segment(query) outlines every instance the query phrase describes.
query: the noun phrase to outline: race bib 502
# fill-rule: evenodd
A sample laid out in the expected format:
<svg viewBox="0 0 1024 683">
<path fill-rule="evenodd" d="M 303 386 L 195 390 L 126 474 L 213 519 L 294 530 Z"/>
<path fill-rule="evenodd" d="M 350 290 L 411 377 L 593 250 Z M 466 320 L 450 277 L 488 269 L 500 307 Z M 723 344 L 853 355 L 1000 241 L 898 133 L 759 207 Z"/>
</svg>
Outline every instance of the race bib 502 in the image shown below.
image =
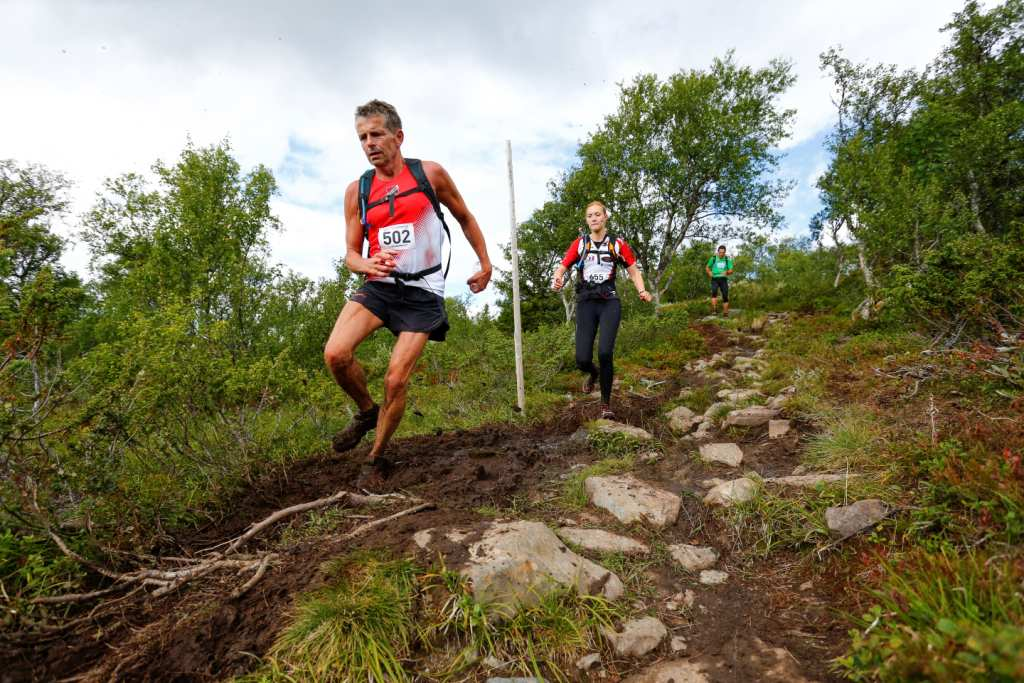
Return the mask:
<svg viewBox="0 0 1024 683">
<path fill-rule="evenodd" d="M 413 223 L 402 223 L 379 228 L 378 231 L 378 241 L 380 248 L 384 250 L 401 251 L 413 249 L 415 245 L 415 233 Z"/>
</svg>

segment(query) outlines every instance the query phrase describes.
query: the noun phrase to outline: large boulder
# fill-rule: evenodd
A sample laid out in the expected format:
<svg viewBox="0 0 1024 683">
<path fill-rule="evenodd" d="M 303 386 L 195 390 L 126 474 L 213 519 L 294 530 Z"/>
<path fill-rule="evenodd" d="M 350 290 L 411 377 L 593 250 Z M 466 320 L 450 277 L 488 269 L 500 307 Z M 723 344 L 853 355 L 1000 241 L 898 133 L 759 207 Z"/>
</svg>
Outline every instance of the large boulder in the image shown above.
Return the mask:
<svg viewBox="0 0 1024 683">
<path fill-rule="evenodd" d="M 716 485 L 705 496 L 703 500 L 704 504 L 726 507 L 749 501 L 756 495 L 757 485 L 755 481 L 747 477 L 743 477 Z"/>
<path fill-rule="evenodd" d="M 639 522 L 645 522 L 658 529 L 675 523 L 680 509 L 681 501 L 678 495 L 651 486 L 629 475 L 591 476 L 585 480 L 584 486 L 589 499 L 592 504 L 609 512 L 624 524 Z"/>
<path fill-rule="evenodd" d="M 737 467 L 743 462 L 743 452 L 737 444 L 733 443 L 710 443 L 701 445 L 699 448 L 700 457 L 702 461 L 720 463 L 732 467 Z"/>
<path fill-rule="evenodd" d="M 630 621 L 624 624 L 622 631 L 617 633 L 608 629 L 605 634 L 617 654 L 624 657 L 641 657 L 658 647 L 668 635 L 668 631 L 664 624 L 656 618 L 648 616 Z"/>
<path fill-rule="evenodd" d="M 564 586 L 572 586 L 581 594 L 598 595 L 613 601 L 622 596 L 624 589 L 621 580 L 612 572 L 568 549 L 544 523 L 527 521 L 496 522 L 484 530 L 482 536 L 468 548 L 469 560 L 460 571 L 468 580 L 475 599 L 480 603 L 491 606 L 495 613 L 510 617 L 522 605 L 536 604 L 545 594 Z"/>
<path fill-rule="evenodd" d="M 682 433 L 688 433 L 697 423 L 701 421 L 702 417 L 696 414 L 690 409 L 685 406 L 679 406 L 666 413 L 671 428 L 676 431 Z"/>
<path fill-rule="evenodd" d="M 587 529 L 575 527 L 562 527 L 557 532 L 558 536 L 565 541 L 590 551 L 607 553 L 614 552 L 621 553 L 625 555 L 644 555 L 649 553 L 649 547 L 641 542 L 600 529 Z"/>
<path fill-rule="evenodd" d="M 850 505 L 827 508 L 825 516 L 827 525 L 834 536 L 841 538 L 845 538 L 873 525 L 885 518 L 889 512 L 887 504 L 877 499 L 867 499 L 858 501 Z"/>
<path fill-rule="evenodd" d="M 772 419 L 778 416 L 780 410 L 762 406 L 753 406 L 731 411 L 730 411 L 724 423 L 725 426 L 760 426 L 766 424 Z"/>
<path fill-rule="evenodd" d="M 691 572 L 695 572 L 711 568 L 718 561 L 718 553 L 714 548 L 710 547 L 685 544 L 675 544 L 667 547 L 673 559 L 684 569 Z"/>
</svg>

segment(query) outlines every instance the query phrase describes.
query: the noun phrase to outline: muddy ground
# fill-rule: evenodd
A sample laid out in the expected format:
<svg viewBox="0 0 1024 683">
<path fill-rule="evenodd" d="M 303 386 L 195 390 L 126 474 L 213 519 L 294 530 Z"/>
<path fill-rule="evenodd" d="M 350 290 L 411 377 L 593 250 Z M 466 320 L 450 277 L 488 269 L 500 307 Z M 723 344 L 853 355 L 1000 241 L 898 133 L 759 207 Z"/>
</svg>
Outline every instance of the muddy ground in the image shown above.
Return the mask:
<svg viewBox="0 0 1024 683">
<path fill-rule="evenodd" d="M 302 520 L 285 523 L 252 545 L 267 548 L 277 545 L 283 556 L 260 583 L 238 600 L 229 597 L 240 581 L 232 575 L 217 576 L 191 583 L 177 593 L 157 599 L 139 594 L 73 614 L 70 629 L 21 636 L 0 655 L 0 681 L 61 680 L 218 681 L 253 670 L 275 639 L 296 596 L 319 586 L 321 563 L 361 548 L 384 548 L 403 555 L 417 552 L 411 536 L 420 529 L 476 524 L 484 518 L 481 508 L 524 509 L 524 516 L 556 524 L 567 517 L 614 531 L 625 531 L 614 519 L 598 510 L 567 511 L 556 504 L 563 475 L 599 456 L 572 434 L 598 410 L 594 399 L 581 397 L 544 425 L 525 427 L 502 425 L 398 440 L 392 454 L 400 463 L 386 487 L 436 503 L 436 509 L 398 519 L 353 542 L 338 537 L 364 519 L 345 520 L 327 534 L 280 544 L 281 532 Z M 717 568 L 729 571 L 730 580 L 721 586 L 705 586 L 664 566 L 647 570 L 656 594 L 641 600 L 643 609 L 656 612 L 673 633 L 687 639 L 686 656 L 715 663 L 711 676 L 715 681 L 758 681 L 774 663 L 750 652 L 785 652 L 787 667 L 814 681 L 837 680 L 829 673 L 829 661 L 842 652 L 846 639 L 847 582 L 854 579 L 843 567 L 815 566 L 813 558 L 778 553 L 765 560 L 751 560 L 729 527 L 703 506 L 698 481 L 727 472 L 700 464 L 692 455 L 694 447 L 671 436 L 661 415 L 661 404 L 677 396 L 680 387 L 703 383 L 701 376 L 670 372 L 650 396 L 621 392 L 616 405 L 619 420 L 653 431 L 664 446 L 664 456 L 656 462 L 637 466 L 636 476 L 683 496 L 683 510 L 676 525 L 646 538 L 714 546 L 722 553 Z M 182 536 L 161 551 L 169 555 L 191 554 L 234 536 L 277 509 L 355 487 L 359 459 L 366 454 L 366 445 L 342 457 L 329 454 L 312 457 L 243 493 L 228 507 L 232 514 Z M 768 442 L 764 428 L 748 430 L 740 440 L 748 467 L 767 475 L 788 474 L 798 462 L 799 439 Z M 641 661 L 604 662 L 611 682 L 671 655 L 666 646 Z M 751 350 L 742 336 L 730 341 L 717 326 L 703 326 L 709 350 Z M 666 599 L 688 588 L 698 596 L 694 607 L 684 613 L 665 608 Z M 400 510 L 399 502 L 374 516 Z"/>
</svg>

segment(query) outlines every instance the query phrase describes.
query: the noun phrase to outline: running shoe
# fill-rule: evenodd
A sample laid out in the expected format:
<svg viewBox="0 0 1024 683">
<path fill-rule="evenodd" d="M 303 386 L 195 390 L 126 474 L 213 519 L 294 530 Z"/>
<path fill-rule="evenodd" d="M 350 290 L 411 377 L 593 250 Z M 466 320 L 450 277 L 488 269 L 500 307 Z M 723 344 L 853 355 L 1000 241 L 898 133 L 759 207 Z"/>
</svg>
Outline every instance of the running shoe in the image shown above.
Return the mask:
<svg viewBox="0 0 1024 683">
<path fill-rule="evenodd" d="M 598 374 L 590 374 L 584 381 L 582 388 L 582 392 L 585 394 L 589 394 L 593 392 L 595 388 L 598 378 Z"/>
<path fill-rule="evenodd" d="M 333 450 L 339 453 L 347 451 L 355 447 L 369 431 L 375 428 L 379 413 L 379 406 L 375 404 L 372 408 L 356 414 L 352 421 L 346 428 L 335 435 L 332 441 Z"/>
<path fill-rule="evenodd" d="M 614 420 L 616 416 L 608 404 L 602 404 L 601 406 L 600 419 L 607 419 Z"/>
</svg>

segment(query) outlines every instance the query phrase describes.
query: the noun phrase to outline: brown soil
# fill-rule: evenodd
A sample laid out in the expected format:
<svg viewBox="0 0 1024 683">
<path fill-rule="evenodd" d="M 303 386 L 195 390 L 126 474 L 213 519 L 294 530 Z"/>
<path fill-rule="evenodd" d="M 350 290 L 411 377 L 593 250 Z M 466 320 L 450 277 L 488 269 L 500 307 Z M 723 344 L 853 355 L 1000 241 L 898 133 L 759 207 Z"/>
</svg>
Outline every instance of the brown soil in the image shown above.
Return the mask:
<svg viewBox="0 0 1024 683">
<path fill-rule="evenodd" d="M 411 536 L 420 529 L 480 525 L 480 507 L 525 508 L 527 517 L 558 523 L 567 513 L 551 503 L 558 494 L 559 475 L 598 456 L 572 434 L 597 411 L 596 402 L 586 399 L 575 402 L 548 424 L 529 427 L 503 425 L 397 440 L 391 455 L 399 463 L 385 487 L 435 502 L 437 509 L 398 519 L 353 542 L 341 540 L 339 535 L 365 519 L 351 519 L 325 535 L 281 544 L 281 528 L 253 542 L 253 547 L 276 547 L 283 557 L 259 584 L 238 600 L 229 598 L 239 579 L 229 574 L 194 582 L 175 594 L 160 598 L 133 596 L 90 613 L 82 610 L 74 627 L 59 632 L 20 638 L 0 655 L 0 682 L 57 680 L 210 681 L 227 679 L 254 669 L 283 626 L 295 597 L 322 584 L 321 564 L 359 548 L 384 548 L 402 556 L 415 552 Z M 753 641 L 789 652 L 793 660 L 787 664 L 813 680 L 832 680 L 827 663 L 843 650 L 846 628 L 834 610 L 843 606 L 842 585 L 818 579 L 806 556 L 776 554 L 766 560 L 751 561 L 728 527 L 700 503 L 700 480 L 726 473 L 699 464 L 691 454 L 696 448 L 673 438 L 660 416 L 660 405 L 676 395 L 681 385 L 703 380 L 681 374 L 658 386 L 659 395 L 641 396 L 624 393 L 615 403 L 619 420 L 654 431 L 666 453 L 657 463 L 638 466 L 636 475 L 683 496 L 684 506 L 677 524 L 659 533 L 628 530 L 662 543 L 686 542 L 713 545 L 722 553 L 717 567 L 731 573 L 725 585 L 708 587 L 666 565 L 648 569 L 656 594 L 636 598 L 689 643 L 683 656 L 715 661 L 713 681 L 761 681 L 768 666 L 746 656 Z M 308 458 L 281 475 L 261 482 L 227 506 L 231 515 L 179 537 L 165 552 L 193 553 L 232 537 L 275 510 L 343 490 L 353 490 L 366 446 L 341 458 L 332 454 Z M 768 442 L 764 428 L 747 430 L 738 438 L 750 467 L 765 475 L 788 474 L 797 463 L 797 439 Z M 611 682 L 656 660 L 673 657 L 664 645 L 656 655 L 639 662 L 605 662 Z M 666 599 L 689 588 L 698 596 L 693 608 L 670 613 L 664 606 Z M 589 509 L 567 514 L 583 524 L 595 520 L 604 528 L 624 530 L 608 515 Z M 703 325 L 709 354 L 728 348 L 730 341 L 718 326 Z M 398 503 L 375 515 L 398 511 L 404 504 Z M 299 526 L 300 518 L 280 526 Z"/>
</svg>

